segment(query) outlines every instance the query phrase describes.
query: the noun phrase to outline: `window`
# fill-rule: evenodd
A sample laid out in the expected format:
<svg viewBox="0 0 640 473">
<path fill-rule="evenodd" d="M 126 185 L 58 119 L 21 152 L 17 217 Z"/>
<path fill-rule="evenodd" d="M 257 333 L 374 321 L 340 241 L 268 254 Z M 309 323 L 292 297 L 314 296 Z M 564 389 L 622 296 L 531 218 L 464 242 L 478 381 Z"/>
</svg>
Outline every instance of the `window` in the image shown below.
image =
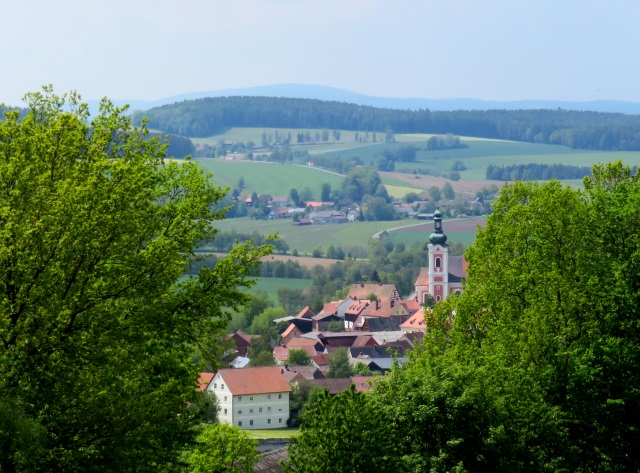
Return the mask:
<svg viewBox="0 0 640 473">
<path fill-rule="evenodd" d="M 225 384 L 221 383 L 221 390 L 224 390 L 224 385 Z"/>
<path fill-rule="evenodd" d="M 217 389 L 217 383 L 214 383 L 214 389 Z"/>
<path fill-rule="evenodd" d="M 263 413 L 263 409 L 261 406 L 259 409 L 260 414 L 262 411 Z"/>
<path fill-rule="evenodd" d="M 227 410 L 225 407 L 224 412 L 224 414 L 227 415 Z"/>
<path fill-rule="evenodd" d="M 279 412 L 282 412 L 282 408 L 279 408 Z"/>
<path fill-rule="evenodd" d="M 278 399 L 282 399 L 282 393 L 279 393 L 278 395 Z"/>
<path fill-rule="evenodd" d="M 253 401 L 253 396 L 251 396 L 249 400 L 252 401 Z"/>
<path fill-rule="evenodd" d="M 282 423 L 282 418 L 279 418 L 279 423 Z"/>
<path fill-rule="evenodd" d="M 227 402 L 227 396 L 224 396 L 224 402 Z"/>
<path fill-rule="evenodd" d="M 242 410 L 240 410 L 242 409 L 238 410 L 238 414 L 242 414 Z"/>
<path fill-rule="evenodd" d="M 241 428 L 242 424 L 242 421 L 239 421 L 238 423 L 238 427 L 239 425 Z"/>
<path fill-rule="evenodd" d="M 271 419 L 268 419 L 268 424 L 271 424 Z"/>
<path fill-rule="evenodd" d="M 250 413 L 253 413 L 253 408 L 251 408 L 250 411 Z"/>
<path fill-rule="evenodd" d="M 250 426 L 254 425 L 253 424 L 253 420 L 250 420 Z"/>
<path fill-rule="evenodd" d="M 238 396 L 238 402 L 242 402 L 242 396 Z"/>
<path fill-rule="evenodd" d="M 271 412 L 271 407 L 269 407 L 271 406 L 267 407 L 267 412 Z"/>
<path fill-rule="evenodd" d="M 267 399 L 271 399 L 271 394 L 268 394 L 267 397 Z"/>
<path fill-rule="evenodd" d="M 440 268 L 442 263 L 441 264 L 441 259 L 442 258 L 438 257 L 436 258 L 435 259 L 435 266 L 436 268 Z"/>
</svg>

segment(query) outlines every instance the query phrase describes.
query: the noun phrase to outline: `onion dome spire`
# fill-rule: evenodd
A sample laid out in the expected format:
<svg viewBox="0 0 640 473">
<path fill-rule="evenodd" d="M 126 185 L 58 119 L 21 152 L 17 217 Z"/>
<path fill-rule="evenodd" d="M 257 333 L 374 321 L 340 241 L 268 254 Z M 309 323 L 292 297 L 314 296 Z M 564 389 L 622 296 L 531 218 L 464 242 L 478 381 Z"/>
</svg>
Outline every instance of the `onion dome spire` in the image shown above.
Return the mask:
<svg viewBox="0 0 640 473">
<path fill-rule="evenodd" d="M 429 240 L 431 244 L 437 245 L 446 246 L 447 236 L 443 233 L 442 226 L 442 214 L 438 207 L 435 212 L 433 217 L 434 223 L 434 232 L 430 236 Z"/>
</svg>

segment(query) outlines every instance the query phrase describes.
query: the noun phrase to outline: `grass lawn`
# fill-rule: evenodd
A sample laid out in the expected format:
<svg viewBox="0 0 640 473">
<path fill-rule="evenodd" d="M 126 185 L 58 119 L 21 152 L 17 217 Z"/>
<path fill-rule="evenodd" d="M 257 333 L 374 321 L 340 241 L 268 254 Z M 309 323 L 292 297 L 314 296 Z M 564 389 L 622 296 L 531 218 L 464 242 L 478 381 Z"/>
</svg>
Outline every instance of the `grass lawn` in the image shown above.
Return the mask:
<svg viewBox="0 0 640 473">
<path fill-rule="evenodd" d="M 300 435 L 299 428 L 285 428 L 281 429 L 276 429 L 254 430 L 244 430 L 249 436 L 255 439 L 287 438 L 291 438 Z"/>
</svg>

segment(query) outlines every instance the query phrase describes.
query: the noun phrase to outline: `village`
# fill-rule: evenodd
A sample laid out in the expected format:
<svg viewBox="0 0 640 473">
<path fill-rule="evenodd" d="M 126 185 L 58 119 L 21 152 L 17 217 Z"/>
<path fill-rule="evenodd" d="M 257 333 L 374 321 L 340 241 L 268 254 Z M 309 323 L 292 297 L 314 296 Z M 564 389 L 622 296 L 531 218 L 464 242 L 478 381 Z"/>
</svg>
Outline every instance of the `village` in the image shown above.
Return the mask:
<svg viewBox="0 0 640 473">
<path fill-rule="evenodd" d="M 201 372 L 199 390 L 215 395 L 219 406 L 218 420 L 247 430 L 284 428 L 290 425 L 290 395 L 294 386 L 301 382 L 326 390 L 332 395 L 341 394 L 353 384 L 357 391 L 369 391 L 372 380 L 387 373 L 395 363 L 401 366 L 407 359 L 407 352 L 423 339 L 426 330 L 425 311 L 451 294 L 461 291 L 467 268 L 463 257 L 450 255 L 442 225 L 442 213 L 437 209 L 433 216 L 434 228 L 429 238 L 429 266 L 421 269 L 412 294 L 402 300 L 394 284 L 364 283 L 351 285 L 346 299 L 325 303 L 321 311 L 317 313 L 307 306 L 296 315 L 278 319 L 273 322 L 287 327 L 280 335 L 280 344 L 273 347 L 274 366 L 249 367 L 248 350 L 252 340 L 261 335 L 249 335 L 238 329 L 230 337 L 235 347 L 235 357 L 228 367 L 214 372 Z M 346 353 L 351 372 L 364 372 L 368 375 L 329 377 L 329 357 L 340 350 Z M 297 366 L 289 361 L 290 353 L 295 350 L 305 352 L 310 363 Z"/>
</svg>

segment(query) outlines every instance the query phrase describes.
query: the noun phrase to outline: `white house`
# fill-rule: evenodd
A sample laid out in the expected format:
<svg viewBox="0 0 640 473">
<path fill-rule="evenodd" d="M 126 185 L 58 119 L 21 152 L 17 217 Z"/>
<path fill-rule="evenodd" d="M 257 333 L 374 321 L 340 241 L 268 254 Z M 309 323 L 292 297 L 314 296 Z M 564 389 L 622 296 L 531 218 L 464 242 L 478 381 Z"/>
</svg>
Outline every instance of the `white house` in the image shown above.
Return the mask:
<svg viewBox="0 0 640 473">
<path fill-rule="evenodd" d="M 249 367 L 240 369 L 222 369 L 218 371 L 206 389 L 214 393 L 218 399 L 220 407 L 219 420 L 244 429 L 258 429 L 281 428 L 286 427 L 289 416 L 289 397 L 291 388 L 278 367 Z"/>
</svg>

